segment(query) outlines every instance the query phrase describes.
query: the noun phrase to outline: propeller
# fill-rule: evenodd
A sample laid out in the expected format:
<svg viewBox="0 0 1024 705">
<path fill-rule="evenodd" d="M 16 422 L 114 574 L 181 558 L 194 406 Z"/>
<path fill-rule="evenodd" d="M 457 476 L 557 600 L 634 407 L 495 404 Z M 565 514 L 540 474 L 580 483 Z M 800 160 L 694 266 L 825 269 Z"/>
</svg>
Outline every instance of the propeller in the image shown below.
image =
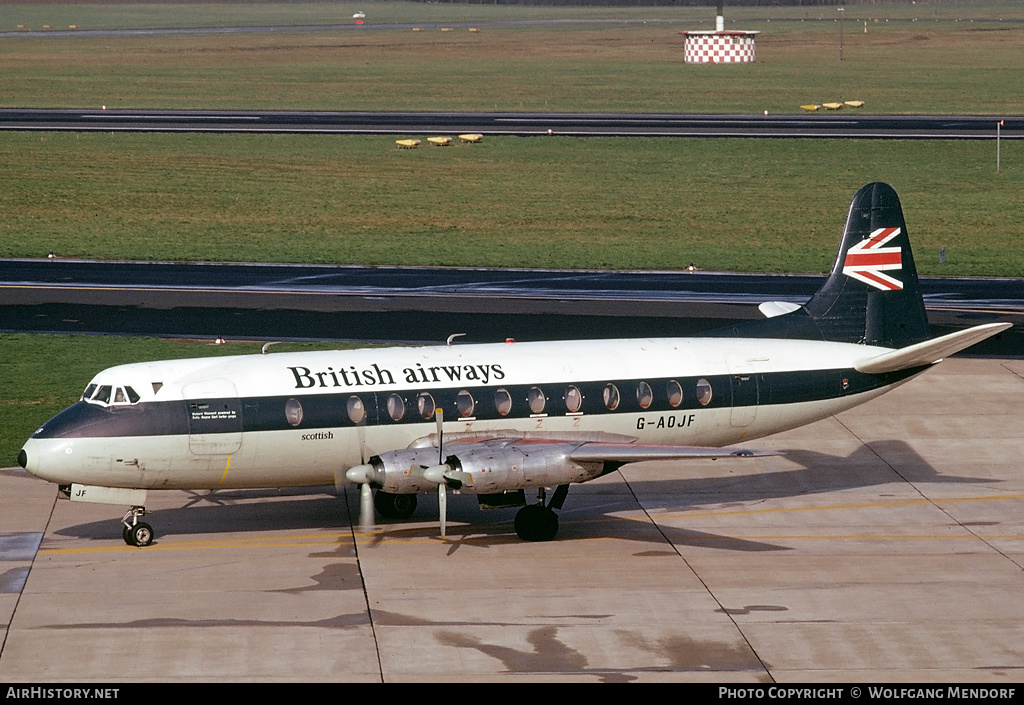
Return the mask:
<svg viewBox="0 0 1024 705">
<path fill-rule="evenodd" d="M 370 481 L 374 468 L 370 465 L 359 465 L 351 468 L 346 472 L 345 476 L 348 481 L 360 485 L 360 495 L 359 526 L 360 530 L 366 532 L 374 527 L 374 508 Z"/>
<path fill-rule="evenodd" d="M 438 485 L 439 518 L 441 539 L 445 539 L 446 535 L 447 493 L 443 475 Z M 435 409 L 435 418 L 437 426 L 438 448 L 438 466 L 444 465 L 443 440 L 443 409 L 439 407 Z"/>
</svg>

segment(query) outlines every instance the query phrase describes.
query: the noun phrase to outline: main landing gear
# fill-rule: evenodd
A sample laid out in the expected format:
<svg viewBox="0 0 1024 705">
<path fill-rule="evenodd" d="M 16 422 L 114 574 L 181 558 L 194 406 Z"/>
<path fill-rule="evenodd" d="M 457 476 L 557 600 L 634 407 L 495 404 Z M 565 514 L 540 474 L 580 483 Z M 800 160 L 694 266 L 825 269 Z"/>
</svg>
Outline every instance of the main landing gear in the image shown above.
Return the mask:
<svg viewBox="0 0 1024 705">
<path fill-rule="evenodd" d="M 514 520 L 514 529 L 521 540 L 533 542 L 552 540 L 557 533 L 559 524 L 555 509 L 561 509 L 568 492 L 569 484 L 558 486 L 546 504 L 546 488 L 538 488 L 537 504 L 523 506 L 517 513 Z M 388 519 L 408 519 L 414 512 L 417 505 L 417 494 L 397 494 L 378 490 L 374 495 L 374 507 L 381 516 Z"/>
<path fill-rule="evenodd" d="M 545 505 L 545 488 L 538 488 L 538 503 L 522 507 L 515 516 L 514 525 L 516 533 L 522 540 L 532 542 L 549 541 L 554 538 L 558 530 L 558 518 L 553 509 L 561 509 L 568 491 L 569 484 L 558 486 L 549 502 Z"/>
<path fill-rule="evenodd" d="M 149 546 L 152 542 L 154 537 L 153 529 L 148 523 L 138 521 L 139 517 L 143 516 L 147 513 L 144 507 L 138 506 L 134 506 L 128 510 L 122 519 L 123 529 L 123 537 L 126 544 L 139 547 Z"/>
</svg>

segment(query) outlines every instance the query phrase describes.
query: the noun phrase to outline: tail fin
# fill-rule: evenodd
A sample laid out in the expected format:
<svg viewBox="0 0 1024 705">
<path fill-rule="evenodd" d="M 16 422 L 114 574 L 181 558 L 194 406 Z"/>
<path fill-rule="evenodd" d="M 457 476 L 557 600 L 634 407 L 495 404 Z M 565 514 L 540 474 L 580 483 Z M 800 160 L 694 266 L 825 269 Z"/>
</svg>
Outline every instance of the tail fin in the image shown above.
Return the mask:
<svg viewBox="0 0 1024 705">
<path fill-rule="evenodd" d="M 887 184 L 875 182 L 861 188 L 852 201 L 838 255 L 830 276 L 826 282 L 804 307 L 824 340 L 858 343 L 899 348 L 929 339 L 930 333 L 900 201 L 895 191 Z"/>
</svg>

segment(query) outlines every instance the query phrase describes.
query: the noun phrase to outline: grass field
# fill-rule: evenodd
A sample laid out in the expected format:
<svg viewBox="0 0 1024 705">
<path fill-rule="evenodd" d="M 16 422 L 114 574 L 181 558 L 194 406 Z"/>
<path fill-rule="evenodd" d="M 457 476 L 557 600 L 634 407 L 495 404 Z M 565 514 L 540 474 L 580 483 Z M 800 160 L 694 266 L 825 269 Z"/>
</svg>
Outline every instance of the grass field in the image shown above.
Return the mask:
<svg viewBox="0 0 1024 705">
<path fill-rule="evenodd" d="M 1023 3 L 904 5 L 850 5 L 845 13 L 843 62 L 839 60 L 839 25 L 834 7 L 730 8 L 728 27 L 760 31 L 755 65 L 684 65 L 680 29 L 708 29 L 713 21 L 713 8 L 543 8 L 422 3 L 326 4 L 301 2 L 244 4 L 0 5 L 0 28 L 10 31 L 21 25 L 35 29 L 30 37 L 0 36 L 0 105 L 17 107 L 234 108 L 337 110 L 504 110 L 679 112 L 798 112 L 801 104 L 853 99 L 866 101 L 866 109 L 878 113 L 1024 113 L 1024 22 Z M 358 30 L 133 36 L 52 36 L 39 26 L 101 28 L 350 24 L 353 9 L 368 9 L 373 26 Z M 488 25 L 473 34 L 464 26 L 450 32 L 386 28 L 392 22 L 455 22 L 525 20 L 568 17 L 658 20 L 646 24 Z"/>
<path fill-rule="evenodd" d="M 386 0 L 327 2 L 317 0 L 220 2 L 169 0 L 162 2 L 137 2 L 122 0 L 102 3 L 41 0 L 36 2 L 3 2 L 0 7 L 0 33 L 22 30 L 41 32 L 63 30 L 72 25 L 81 30 L 221 27 L 318 26 L 354 24 L 353 14 L 359 10 L 367 14 L 364 24 L 367 28 L 399 23 L 488 22 L 583 19 L 652 19 L 714 24 L 714 3 L 703 6 L 656 7 L 628 4 L 618 7 L 558 6 L 469 3 L 406 2 Z M 1024 18 L 1024 7 L 1016 0 L 885 2 L 848 0 L 845 5 L 848 17 L 887 21 L 1009 21 Z M 802 5 L 743 7 L 726 5 L 728 22 L 834 21 L 835 5 Z"/>
<path fill-rule="evenodd" d="M 902 197 L 921 272 L 930 274 L 1019 276 L 1024 272 L 1023 143 L 1003 144 L 1003 172 L 995 174 L 993 142 L 560 138 L 487 138 L 481 144 L 399 151 L 388 136 L 326 136 L 7 133 L 0 140 L 0 257 L 42 257 L 52 250 L 61 256 L 159 260 L 220 260 L 427 265 L 650 269 L 680 268 L 692 261 L 705 268 L 745 271 L 822 272 L 830 268 L 851 196 L 864 182 L 889 181 Z M 938 265 L 938 249 L 948 249 L 947 265 Z"/>
</svg>

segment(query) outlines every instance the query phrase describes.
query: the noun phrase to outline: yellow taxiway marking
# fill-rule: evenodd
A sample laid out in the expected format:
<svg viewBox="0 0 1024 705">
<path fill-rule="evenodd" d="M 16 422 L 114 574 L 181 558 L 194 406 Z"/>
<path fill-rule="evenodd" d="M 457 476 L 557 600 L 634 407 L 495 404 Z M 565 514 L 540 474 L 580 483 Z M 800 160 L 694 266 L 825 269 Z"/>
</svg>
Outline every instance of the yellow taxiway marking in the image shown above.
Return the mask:
<svg viewBox="0 0 1024 705">
<path fill-rule="evenodd" d="M 115 544 L 103 546 L 83 546 L 63 548 L 43 548 L 38 551 L 38 555 L 58 555 L 100 553 L 114 551 L 162 551 L 173 550 L 258 548 L 268 548 L 337 545 L 341 541 L 351 540 L 351 533 L 346 531 L 342 533 L 258 538 L 249 537 L 233 539 L 229 538 L 203 541 L 185 541 L 181 542 L 161 541 L 141 549 L 123 544 Z"/>
<path fill-rule="evenodd" d="M 347 530 L 337 533 L 287 536 L 218 538 L 177 541 L 167 539 L 142 548 L 112 542 L 108 545 L 94 546 L 48 547 L 39 549 L 38 555 L 73 555 L 130 551 L 161 551 L 280 548 L 315 546 L 334 546 L 352 541 L 353 532 Z M 457 538 L 449 537 L 448 541 L 441 540 L 439 534 L 433 534 L 405 537 L 401 534 L 416 531 L 436 531 L 436 527 L 394 525 L 380 531 L 354 531 L 355 540 L 360 546 L 385 541 L 390 544 L 406 543 L 464 543 L 482 539 L 493 541 L 505 539 L 515 540 L 511 533 L 493 535 L 476 532 Z"/>
</svg>

